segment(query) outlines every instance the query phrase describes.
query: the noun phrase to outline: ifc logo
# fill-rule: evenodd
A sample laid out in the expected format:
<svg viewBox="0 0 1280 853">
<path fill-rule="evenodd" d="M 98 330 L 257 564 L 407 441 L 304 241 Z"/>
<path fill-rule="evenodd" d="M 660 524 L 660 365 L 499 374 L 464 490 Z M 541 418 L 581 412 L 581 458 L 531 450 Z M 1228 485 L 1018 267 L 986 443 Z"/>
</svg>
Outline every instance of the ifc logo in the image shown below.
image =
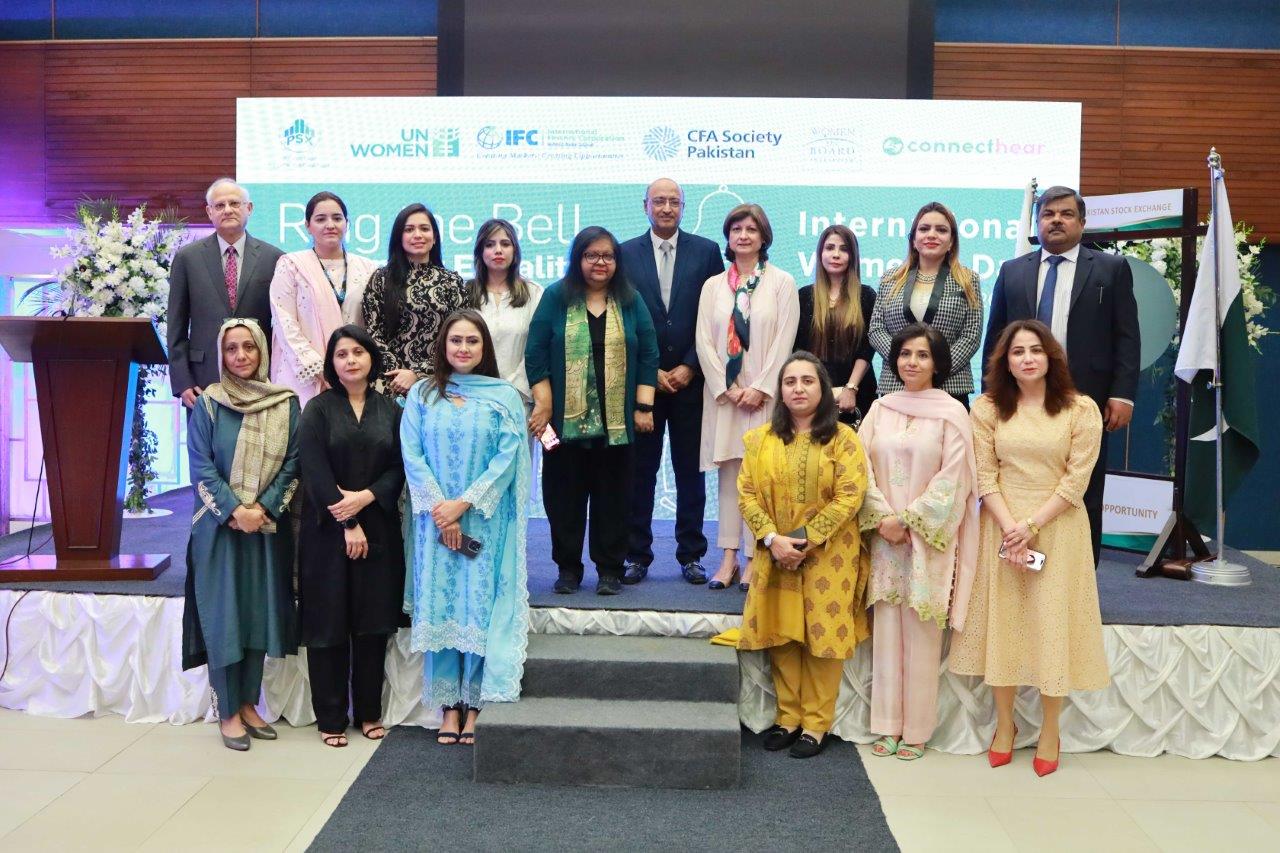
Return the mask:
<svg viewBox="0 0 1280 853">
<path fill-rule="evenodd" d="M 656 127 L 647 132 L 642 142 L 645 153 L 650 157 L 659 161 L 664 161 L 669 159 L 677 153 L 680 141 L 678 134 L 671 127 Z"/>
<path fill-rule="evenodd" d="M 883 143 L 883 149 L 885 153 L 892 156 L 900 154 L 903 151 L 904 145 L 903 141 L 897 137 L 887 137 Z"/>
<path fill-rule="evenodd" d="M 477 143 L 482 149 L 491 150 L 498 148 L 503 144 L 503 132 L 498 128 L 494 126 L 485 126 L 477 134 Z"/>
<path fill-rule="evenodd" d="M 299 118 L 282 132 L 284 146 L 291 151 L 301 151 L 311 147 L 314 143 L 315 137 L 315 130 L 306 123 L 303 119 Z"/>
</svg>

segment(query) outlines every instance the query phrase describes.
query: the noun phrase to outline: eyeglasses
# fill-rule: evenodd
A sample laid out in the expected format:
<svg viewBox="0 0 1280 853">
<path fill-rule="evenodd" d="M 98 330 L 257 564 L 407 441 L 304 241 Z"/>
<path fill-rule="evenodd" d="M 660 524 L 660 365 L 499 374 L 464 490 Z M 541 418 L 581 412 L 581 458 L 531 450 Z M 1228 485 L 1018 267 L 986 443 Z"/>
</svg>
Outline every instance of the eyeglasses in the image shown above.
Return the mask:
<svg viewBox="0 0 1280 853">
<path fill-rule="evenodd" d="M 582 257 L 586 262 L 593 265 L 598 264 L 602 264 L 609 265 L 615 262 L 615 256 L 611 253 L 587 253 Z"/>
<path fill-rule="evenodd" d="M 244 206 L 244 202 L 239 200 L 233 200 L 229 201 L 223 201 L 212 205 L 212 208 L 217 211 L 223 211 L 228 209 L 233 210 L 238 210 Z"/>
<path fill-rule="evenodd" d="M 678 209 L 684 207 L 684 202 L 678 198 L 650 198 L 649 205 L 654 208 L 661 208 L 670 207 Z"/>
</svg>

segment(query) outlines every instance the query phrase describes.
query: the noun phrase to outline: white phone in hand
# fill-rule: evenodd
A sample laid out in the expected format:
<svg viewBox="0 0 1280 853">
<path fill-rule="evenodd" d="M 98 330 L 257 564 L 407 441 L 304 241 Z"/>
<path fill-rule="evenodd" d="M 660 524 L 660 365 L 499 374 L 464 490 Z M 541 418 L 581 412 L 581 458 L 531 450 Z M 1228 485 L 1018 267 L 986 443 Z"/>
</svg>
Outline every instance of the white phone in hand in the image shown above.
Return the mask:
<svg viewBox="0 0 1280 853">
<path fill-rule="evenodd" d="M 1028 548 L 1026 560 L 1026 566 L 1029 571 L 1038 571 L 1042 570 L 1045 560 L 1045 555 L 1042 553 Z M 1002 559 L 1006 559 L 1007 550 L 1003 544 L 999 549 L 998 556 Z"/>
</svg>

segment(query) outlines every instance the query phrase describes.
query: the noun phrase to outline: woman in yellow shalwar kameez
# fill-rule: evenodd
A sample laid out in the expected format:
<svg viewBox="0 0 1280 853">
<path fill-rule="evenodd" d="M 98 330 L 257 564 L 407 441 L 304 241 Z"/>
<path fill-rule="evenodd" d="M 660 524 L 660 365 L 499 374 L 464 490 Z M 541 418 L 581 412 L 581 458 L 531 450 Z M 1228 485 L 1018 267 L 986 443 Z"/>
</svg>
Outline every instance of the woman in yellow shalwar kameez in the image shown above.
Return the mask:
<svg viewBox="0 0 1280 853">
<path fill-rule="evenodd" d="M 856 433 L 840 422 L 829 377 L 818 359 L 804 351 L 792 355 L 780 370 L 778 401 L 771 423 L 745 433 L 745 457 L 738 484 L 743 519 L 764 548 L 757 548 L 752 564 L 753 581 L 747 597 L 739 649 L 768 649 L 778 701 L 776 725 L 765 733 L 764 748 L 778 750 L 791 746 L 791 756 L 805 759 L 821 752 L 833 720 L 844 661 L 851 657 L 858 642 L 870 636 L 863 599 L 869 568 L 861 547 L 856 518 L 867 488 L 866 458 Z"/>
</svg>

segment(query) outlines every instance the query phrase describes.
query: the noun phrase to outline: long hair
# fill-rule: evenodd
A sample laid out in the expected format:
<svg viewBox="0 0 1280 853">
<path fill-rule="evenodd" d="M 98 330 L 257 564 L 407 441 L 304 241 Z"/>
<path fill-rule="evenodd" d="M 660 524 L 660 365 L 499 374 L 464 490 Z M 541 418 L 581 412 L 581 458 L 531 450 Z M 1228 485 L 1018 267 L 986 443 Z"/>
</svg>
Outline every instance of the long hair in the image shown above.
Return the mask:
<svg viewBox="0 0 1280 853">
<path fill-rule="evenodd" d="M 799 350 L 788 357 L 780 369 L 770 430 L 788 445 L 795 437 L 794 422 L 790 411 L 783 402 L 783 378 L 789 365 L 800 360 L 814 366 L 819 382 L 819 400 L 810 428 L 810 437 L 820 445 L 826 445 L 837 433 L 839 412 L 835 400 L 830 378 L 821 361 L 810 352 Z"/>
<path fill-rule="evenodd" d="M 1030 331 L 1037 336 L 1048 358 L 1048 367 L 1044 407 L 1049 416 L 1055 416 L 1072 404 L 1078 393 L 1071 377 L 1065 351 L 1054 337 L 1049 327 L 1036 320 L 1017 320 L 1009 323 L 1002 332 L 987 361 L 984 376 L 985 394 L 995 402 L 1001 420 L 1007 420 L 1015 414 L 1020 391 L 1016 380 L 1009 370 L 1008 359 L 1013 339 L 1019 332 Z"/>
<path fill-rule="evenodd" d="M 323 375 L 330 388 L 345 396 L 346 392 L 333 363 L 338 342 L 345 337 L 355 341 L 368 352 L 371 358 L 371 369 L 367 380 L 370 388 L 384 370 L 384 359 L 380 349 L 368 332 L 358 326 L 349 324 L 340 327 L 331 334 L 326 347 Z"/>
<path fill-rule="evenodd" d="M 348 211 L 345 202 L 337 195 L 329 191 L 321 191 L 312 196 L 305 205 L 304 220 L 309 223 L 318 204 L 324 201 L 334 201 L 339 207 L 344 219 L 348 219 Z"/>
<path fill-rule="evenodd" d="M 568 305 L 585 297 L 587 287 L 585 278 L 582 272 L 582 261 L 588 245 L 602 238 L 608 238 L 615 260 L 614 273 L 608 285 L 609 293 L 619 305 L 629 305 L 636 294 L 626 277 L 620 245 L 614 235 L 603 226 L 588 226 L 576 235 L 571 247 L 565 275 L 562 280 L 563 284 L 562 296 L 564 303 Z"/>
<path fill-rule="evenodd" d="M 765 263 L 768 258 L 768 251 L 773 241 L 773 231 L 769 219 L 760 205 L 752 203 L 744 203 L 736 206 L 729 212 L 724 221 L 722 228 L 723 235 L 726 240 L 725 259 L 732 261 L 736 258 L 731 247 L 727 243 L 732 226 L 743 219 L 752 218 L 761 233 L 762 245 L 759 254 L 759 263 Z"/>
<path fill-rule="evenodd" d="M 449 331 L 453 325 L 463 320 L 471 322 L 478 330 L 481 338 L 483 351 L 479 362 L 470 373 L 493 378 L 500 378 L 492 337 L 482 316 L 474 309 L 459 309 L 450 313 L 442 324 L 433 346 L 433 359 L 435 370 L 430 382 L 423 388 L 424 400 L 429 391 L 435 391 L 438 399 L 444 399 L 447 387 L 454 371 L 446 356 L 446 348 Z"/>
<path fill-rule="evenodd" d="M 505 219 L 490 219 L 479 227 L 473 251 L 475 277 L 467 282 L 465 297 L 467 306 L 478 309 L 489 299 L 485 285 L 487 274 L 483 256 L 486 242 L 500 234 L 505 234 L 512 243 L 512 259 L 505 278 L 510 287 L 511 307 L 522 307 L 529 301 L 530 293 L 528 283 L 519 273 L 521 258 L 520 245 L 513 225 Z"/>
<path fill-rule="evenodd" d="M 934 367 L 931 383 L 933 388 L 940 388 L 952 372 L 952 360 L 950 346 L 943 335 L 932 326 L 924 323 L 913 323 L 904 327 L 892 338 L 886 362 L 890 367 L 894 376 L 901 382 L 902 377 L 899 371 L 898 362 L 901 351 L 908 341 L 922 337 L 927 339 Z"/>
<path fill-rule="evenodd" d="M 970 306 L 976 308 L 979 304 L 979 297 L 974 279 L 960 262 L 960 237 L 957 220 L 953 213 L 942 203 L 934 201 L 926 204 L 917 212 L 907 236 L 907 255 L 905 260 L 893 273 L 893 286 L 889 295 L 895 295 L 904 287 L 909 273 L 919 266 L 919 255 L 914 245 L 914 236 L 920 221 L 925 214 L 932 212 L 939 213 L 945 217 L 951 229 L 951 245 L 942 265 L 949 271 L 949 275 L 962 289 Z"/>
<path fill-rule="evenodd" d="M 438 219 L 423 203 L 413 203 L 401 210 L 394 220 L 389 238 L 388 259 L 385 269 L 386 278 L 383 296 L 383 310 L 388 338 L 394 338 L 400 331 L 406 304 L 406 293 L 409 275 L 412 265 L 403 246 L 403 232 L 408 219 L 415 214 L 424 213 L 430 219 L 434 233 L 434 241 L 428 256 L 428 265 L 443 267 L 441 242 L 442 236 Z"/>
<path fill-rule="evenodd" d="M 852 353 L 865 332 L 866 319 L 863 315 L 861 304 L 860 253 L 856 236 L 845 225 L 831 225 L 820 234 L 817 246 L 817 259 L 813 292 L 813 315 L 810 342 L 812 352 L 823 360 L 842 361 Z M 821 261 L 824 244 L 833 236 L 842 240 L 849 255 L 849 263 L 840 297 L 834 308 L 830 306 L 831 280 Z M 827 329 L 834 326 L 836 333 L 833 351 L 829 353 Z"/>
</svg>

